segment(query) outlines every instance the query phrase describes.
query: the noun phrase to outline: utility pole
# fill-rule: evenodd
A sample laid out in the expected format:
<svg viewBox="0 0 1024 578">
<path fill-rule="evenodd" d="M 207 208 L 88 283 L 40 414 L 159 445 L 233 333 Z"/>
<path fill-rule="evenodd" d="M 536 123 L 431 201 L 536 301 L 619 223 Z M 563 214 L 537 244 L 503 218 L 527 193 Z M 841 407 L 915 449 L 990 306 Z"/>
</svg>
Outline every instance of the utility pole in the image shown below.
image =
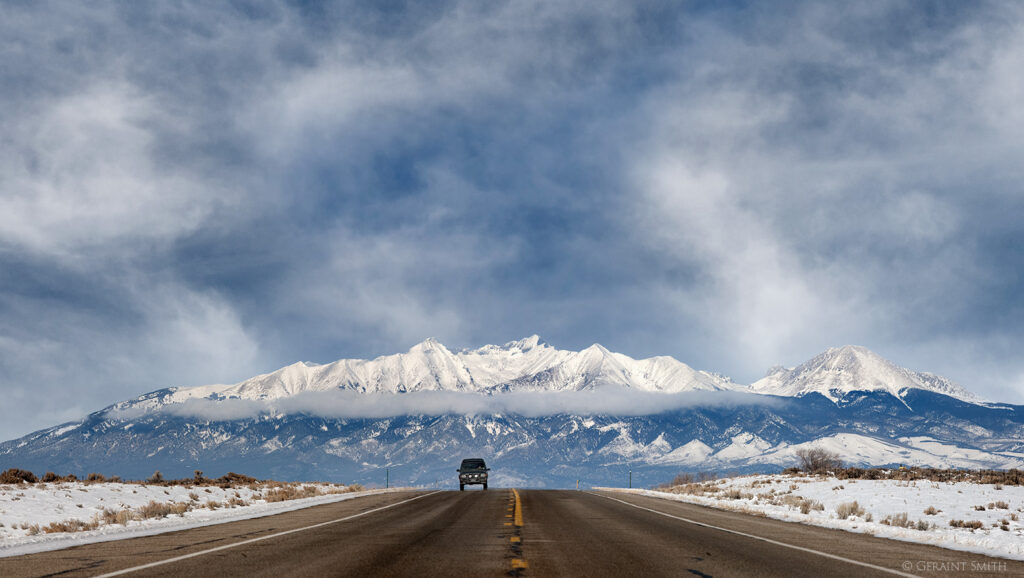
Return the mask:
<svg viewBox="0 0 1024 578">
<path fill-rule="evenodd" d="M 629 473 L 629 484 L 628 486 L 631 490 L 632 484 L 631 485 L 632 476 L 632 472 L 630 468 Z"/>
<path fill-rule="evenodd" d="M 389 468 L 386 468 L 386 489 L 390 488 L 389 487 Z"/>
</svg>

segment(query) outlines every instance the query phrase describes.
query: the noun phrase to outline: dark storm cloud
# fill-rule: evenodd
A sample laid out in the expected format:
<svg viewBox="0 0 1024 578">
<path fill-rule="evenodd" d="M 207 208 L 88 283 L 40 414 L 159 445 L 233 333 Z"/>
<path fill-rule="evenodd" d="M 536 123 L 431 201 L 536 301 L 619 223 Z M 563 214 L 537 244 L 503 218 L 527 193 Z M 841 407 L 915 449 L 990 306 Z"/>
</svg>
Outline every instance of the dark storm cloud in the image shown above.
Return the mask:
<svg viewBox="0 0 1024 578">
<path fill-rule="evenodd" d="M 1024 311 L 1020 301 L 1023 127 L 1024 14 L 1014 3 L 912 3 L 747 5 L 743 3 L 579 3 L 514 1 L 495 4 L 240 3 L 216 5 L 27 3 L 8 7 L 0 30 L 0 358 L 4 439 L 161 386 L 237 381 L 300 359 L 322 361 L 397 352 L 431 335 L 452 346 L 473 346 L 538 333 L 559 347 L 577 349 L 596 342 L 639 358 L 662 353 L 748 382 L 775 363 L 796 364 L 831 345 L 858 342 L 908 367 L 945 374 L 990 399 L 1022 400 L 1024 367 L 1018 357 Z"/>
</svg>

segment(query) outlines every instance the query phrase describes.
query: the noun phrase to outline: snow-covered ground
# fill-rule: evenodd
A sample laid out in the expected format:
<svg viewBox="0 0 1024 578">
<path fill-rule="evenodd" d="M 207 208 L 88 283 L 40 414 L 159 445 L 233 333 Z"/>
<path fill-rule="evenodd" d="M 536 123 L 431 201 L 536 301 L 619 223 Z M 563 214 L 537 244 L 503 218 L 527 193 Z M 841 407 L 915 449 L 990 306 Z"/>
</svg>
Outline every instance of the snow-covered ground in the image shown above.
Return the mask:
<svg viewBox="0 0 1024 578">
<path fill-rule="evenodd" d="M 1001 557 L 1024 560 L 1024 486 L 1006 486 L 957 482 L 837 479 L 833 477 L 793 476 L 780 474 L 737 477 L 679 486 L 662 491 L 612 488 L 606 489 L 768 516 L 775 519 L 791 521 Z M 950 526 L 952 522 L 980 523 L 980 528 Z M 844 519 L 837 511 L 856 510 Z"/>
<path fill-rule="evenodd" d="M 0 485 L 0 557 L 4 557 L 58 549 L 94 542 L 130 538 L 269 515 L 391 490 L 350 491 L 356 488 L 329 484 L 302 484 L 249 486 L 245 485 L 226 489 L 216 486 L 171 486 L 107 483 L 60 482 L 34 484 Z M 96 527 L 84 531 L 54 532 L 62 523 L 67 526 Z M 310 496 L 278 501 L 267 501 L 284 498 L 288 496 Z"/>
</svg>

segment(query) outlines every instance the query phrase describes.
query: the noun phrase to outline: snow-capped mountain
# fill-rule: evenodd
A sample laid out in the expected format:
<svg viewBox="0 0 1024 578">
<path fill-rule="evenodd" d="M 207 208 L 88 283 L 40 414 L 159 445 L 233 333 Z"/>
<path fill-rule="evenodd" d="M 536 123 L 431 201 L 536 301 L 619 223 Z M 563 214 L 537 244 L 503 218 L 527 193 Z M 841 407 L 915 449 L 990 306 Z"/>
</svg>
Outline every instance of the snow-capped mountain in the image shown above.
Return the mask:
<svg viewBox="0 0 1024 578">
<path fill-rule="evenodd" d="M 902 400 L 909 390 L 916 389 L 937 393 L 973 403 L 982 401 L 979 397 L 947 379 L 930 373 L 919 373 L 898 366 L 865 348 L 857 346 L 846 346 L 837 348 L 831 348 L 793 369 L 773 367 L 765 377 L 750 386 L 751 390 L 759 393 L 783 396 L 802 396 L 812 392 L 819 393 L 835 402 L 842 400 L 847 394 L 857 391 L 884 391 Z"/>
<path fill-rule="evenodd" d="M 488 393 L 522 391 L 581 391 L 610 387 L 652 392 L 668 392 L 733 390 L 738 387 L 727 378 L 695 369 L 669 356 L 635 360 L 625 355 L 611 352 L 597 343 L 579 352 L 555 349 L 534 335 L 502 346 L 489 345 L 476 349 L 453 352 L 435 339 L 427 339 L 403 353 L 379 357 L 372 360 L 346 359 L 322 365 L 301 362 L 231 385 L 214 385 L 186 388 L 172 388 L 170 395 L 162 399 L 162 403 L 179 403 L 194 398 L 213 399 L 274 400 L 306 392 L 321 392 L 339 389 L 365 393 L 404 393 L 432 391 Z M 155 402 L 150 399 L 140 402 L 153 407 Z"/>
<path fill-rule="evenodd" d="M 85 474 L 94 471 L 141 479 L 159 469 L 167 476 L 190 476 L 195 468 L 212 473 L 233 470 L 264 478 L 378 482 L 385 467 L 401 483 L 428 484 L 447 480 L 460 459 L 468 455 L 489 457 L 495 484 L 546 486 L 623 483 L 630 470 L 639 486 L 667 481 L 680 471 L 771 471 L 794 464 L 797 449 L 814 446 L 836 450 L 851 465 L 929 465 L 939 467 L 1024 468 L 1024 407 L 983 402 L 942 377 L 905 370 L 858 346 L 832 349 L 793 369 L 777 368 L 748 389 L 712 372 L 698 371 L 668 356 L 637 360 L 595 345 L 577 352 L 555 349 L 534 336 L 519 341 L 454 352 L 431 338 L 402 353 L 365 360 L 343 360 L 323 365 L 299 363 L 234 384 L 160 390 L 100 410 L 79 421 L 49 428 L 0 445 L 0 469 L 15 467 Z M 370 400 L 368 406 L 426 399 L 540 400 L 551 407 L 514 410 L 461 411 L 458 403 L 426 411 L 418 402 L 402 405 L 411 409 L 372 416 L 349 411 L 355 401 Z M 318 411 L 319 402 L 334 403 L 342 412 Z M 642 413 L 631 400 L 646 399 Z M 587 405 L 595 399 L 607 400 L 602 406 Z M 287 404 L 301 398 L 314 403 Z"/>
</svg>

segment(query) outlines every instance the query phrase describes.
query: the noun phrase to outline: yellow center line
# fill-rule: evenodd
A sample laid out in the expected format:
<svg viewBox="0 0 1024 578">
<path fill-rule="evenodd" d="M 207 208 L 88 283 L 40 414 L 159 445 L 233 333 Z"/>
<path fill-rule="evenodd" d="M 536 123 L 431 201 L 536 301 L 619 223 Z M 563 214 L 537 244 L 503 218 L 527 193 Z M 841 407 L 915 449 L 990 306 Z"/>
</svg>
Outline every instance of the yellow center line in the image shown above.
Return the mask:
<svg viewBox="0 0 1024 578">
<path fill-rule="evenodd" d="M 523 527 L 523 518 L 521 502 L 520 496 L 517 490 L 513 488 L 513 492 L 515 496 L 515 515 L 514 522 L 516 527 Z"/>
<path fill-rule="evenodd" d="M 514 511 L 514 524 L 516 528 L 515 532 L 517 535 L 510 537 L 510 541 L 513 546 L 513 550 L 517 555 L 521 555 L 521 538 L 520 534 L 522 530 L 523 522 L 522 505 L 519 493 L 516 489 L 513 489 L 514 501 L 514 507 L 509 509 Z M 513 575 L 519 576 L 521 571 L 528 568 L 528 563 L 523 559 L 518 557 L 511 560 L 511 567 Z M 507 517 L 513 517 L 513 514 L 507 514 Z M 505 525 L 511 525 L 507 521 Z"/>
</svg>

